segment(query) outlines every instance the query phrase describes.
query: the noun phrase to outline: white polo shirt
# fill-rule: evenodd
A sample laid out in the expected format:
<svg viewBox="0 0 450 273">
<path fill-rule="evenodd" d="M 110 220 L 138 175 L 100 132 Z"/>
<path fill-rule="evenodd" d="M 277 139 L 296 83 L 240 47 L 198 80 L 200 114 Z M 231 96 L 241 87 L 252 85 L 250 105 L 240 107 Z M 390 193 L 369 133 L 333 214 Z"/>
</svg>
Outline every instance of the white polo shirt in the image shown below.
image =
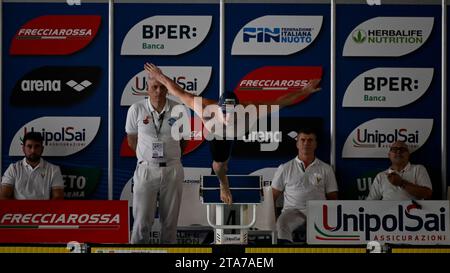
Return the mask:
<svg viewBox="0 0 450 273">
<path fill-rule="evenodd" d="M 172 113 L 173 107 L 180 104 L 170 100 L 168 98 L 163 109 L 159 114 L 153 107 L 148 98 L 130 105 L 127 116 L 125 130 L 127 134 L 137 134 L 138 139 L 137 143 L 136 154 L 138 162 L 143 161 L 151 162 L 155 163 L 160 162 L 170 162 L 179 161 L 181 157 L 181 150 L 179 141 L 174 139 L 171 133 L 173 124 L 177 121 L 178 117 L 171 117 Z M 163 142 L 164 158 L 153 158 L 152 148 L 154 143 L 159 141 Z M 188 118 L 188 114 L 185 107 L 183 105 L 184 112 L 182 118 Z M 184 130 L 183 135 L 189 135 L 191 130 Z"/>
<path fill-rule="evenodd" d="M 417 185 L 426 187 L 432 190 L 432 184 L 426 169 L 423 165 L 415 165 L 408 163 L 402 171 L 398 172 L 390 168 L 385 171 L 378 173 L 373 182 L 371 186 L 369 194 L 366 200 L 386 200 L 390 201 L 407 200 L 415 200 L 416 198 L 412 195 L 402 188 L 398 186 L 394 186 L 388 179 L 387 174 L 391 172 L 395 172 L 403 179 L 409 182 Z"/>
<path fill-rule="evenodd" d="M 298 209 L 305 213 L 307 208 L 307 201 L 312 200 L 326 200 L 326 193 L 334 192 L 338 191 L 338 188 L 334 173 L 331 166 L 316 158 L 305 170 L 304 163 L 297 157 L 292 160 L 279 166 L 272 181 L 272 187 L 279 191 L 284 191 L 284 203 L 283 210 L 293 208 Z"/>
<path fill-rule="evenodd" d="M 34 169 L 27 163 L 25 157 L 24 159 L 11 164 L 5 172 L 2 178 L 2 185 L 9 185 L 14 187 L 14 195 L 15 199 L 46 200 L 51 199 L 51 192 L 52 188 L 64 189 L 64 183 L 59 166 L 54 165 L 41 158 L 40 163 Z"/>
</svg>

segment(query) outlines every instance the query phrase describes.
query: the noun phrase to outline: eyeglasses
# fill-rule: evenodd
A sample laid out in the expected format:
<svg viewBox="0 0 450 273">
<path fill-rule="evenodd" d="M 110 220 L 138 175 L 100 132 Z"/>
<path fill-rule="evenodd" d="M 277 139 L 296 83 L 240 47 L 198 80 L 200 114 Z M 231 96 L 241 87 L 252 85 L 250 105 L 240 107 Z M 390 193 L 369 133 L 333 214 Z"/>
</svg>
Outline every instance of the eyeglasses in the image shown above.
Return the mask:
<svg viewBox="0 0 450 273">
<path fill-rule="evenodd" d="M 402 152 L 407 152 L 408 150 L 407 148 L 403 147 L 392 147 L 391 146 L 390 151 L 395 153 L 397 152 L 404 153 Z"/>
</svg>

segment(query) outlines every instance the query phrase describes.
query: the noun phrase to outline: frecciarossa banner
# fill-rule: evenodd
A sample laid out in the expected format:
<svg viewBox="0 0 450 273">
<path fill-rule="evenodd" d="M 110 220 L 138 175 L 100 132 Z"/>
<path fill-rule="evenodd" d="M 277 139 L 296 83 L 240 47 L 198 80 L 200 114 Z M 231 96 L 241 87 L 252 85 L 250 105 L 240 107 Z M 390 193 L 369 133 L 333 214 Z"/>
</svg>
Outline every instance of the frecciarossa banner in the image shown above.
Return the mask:
<svg viewBox="0 0 450 273">
<path fill-rule="evenodd" d="M 11 55 L 67 55 L 78 51 L 87 46 L 95 37 L 99 28 L 101 20 L 101 16 L 95 15 L 44 15 L 31 20 L 19 28 L 11 43 L 10 52 Z"/>
<path fill-rule="evenodd" d="M 26 200 L 2 200 L 0 203 L 0 243 L 67 243 L 71 241 L 97 243 L 128 243 L 129 226 L 128 205 L 126 201 L 94 201 L 42 200 L 38 201 Z"/>
</svg>

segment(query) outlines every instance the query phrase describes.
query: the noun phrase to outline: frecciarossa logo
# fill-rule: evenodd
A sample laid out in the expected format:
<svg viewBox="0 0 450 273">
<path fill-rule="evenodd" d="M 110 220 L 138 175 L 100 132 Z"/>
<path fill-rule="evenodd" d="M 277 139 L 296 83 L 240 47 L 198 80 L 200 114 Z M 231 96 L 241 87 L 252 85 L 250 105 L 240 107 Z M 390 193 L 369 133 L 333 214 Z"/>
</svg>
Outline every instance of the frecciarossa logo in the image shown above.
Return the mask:
<svg viewBox="0 0 450 273">
<path fill-rule="evenodd" d="M 101 16 L 97 15 L 46 15 L 32 19 L 19 28 L 13 38 L 10 49 L 10 55 L 68 55 L 76 52 L 87 46 L 97 34 L 101 20 Z"/>
<path fill-rule="evenodd" d="M 44 66 L 36 69 L 28 73 L 17 82 L 14 88 L 10 98 L 11 105 L 18 106 L 38 106 L 42 105 L 49 106 L 62 106 L 76 104 L 92 94 L 97 87 L 101 76 L 101 68 L 92 66 L 69 67 L 63 66 Z"/>
<path fill-rule="evenodd" d="M 277 98 L 292 92 L 297 92 L 304 88 L 312 79 L 322 79 L 322 67 L 318 66 L 313 66 L 309 67 L 305 66 L 265 66 L 252 71 L 246 75 L 239 81 L 237 86 L 234 91 L 241 101 L 249 101 L 260 102 L 268 104 L 271 102 L 275 103 Z M 309 96 L 306 94 L 298 98 L 292 103 L 295 104 Z"/>
</svg>

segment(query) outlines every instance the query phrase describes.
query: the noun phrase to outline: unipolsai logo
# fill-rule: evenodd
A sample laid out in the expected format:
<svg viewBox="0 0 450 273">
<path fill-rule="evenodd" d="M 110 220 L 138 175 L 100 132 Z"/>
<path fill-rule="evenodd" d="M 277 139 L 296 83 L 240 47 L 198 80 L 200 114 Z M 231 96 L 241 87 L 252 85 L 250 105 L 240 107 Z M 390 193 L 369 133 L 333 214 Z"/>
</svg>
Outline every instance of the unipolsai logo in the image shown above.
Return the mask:
<svg viewBox="0 0 450 273">
<path fill-rule="evenodd" d="M 42 117 L 29 122 L 19 129 L 12 140 L 9 151 L 9 156 L 23 156 L 22 145 L 23 136 L 28 132 L 32 131 L 41 133 L 44 139 L 44 156 L 65 156 L 73 154 L 82 150 L 88 146 L 92 142 L 98 131 L 100 126 L 100 117 Z"/>
<path fill-rule="evenodd" d="M 212 71 L 212 67 L 188 66 L 184 67 L 172 66 L 163 66 L 159 68 L 182 88 L 186 91 L 197 96 L 201 94 L 206 88 L 210 79 Z M 129 106 L 147 96 L 148 81 L 148 73 L 144 70 L 132 77 L 128 82 L 123 91 L 121 99 L 121 106 Z M 176 97 L 169 94 L 168 98 L 180 103 L 182 102 Z"/>
<path fill-rule="evenodd" d="M 433 125 L 433 119 L 373 119 L 358 126 L 347 138 L 342 151 L 342 157 L 347 158 L 383 158 L 387 157 L 390 145 L 394 142 L 399 141 L 404 141 L 409 147 L 411 153 L 420 148 L 427 140 L 431 132 Z"/>
</svg>

